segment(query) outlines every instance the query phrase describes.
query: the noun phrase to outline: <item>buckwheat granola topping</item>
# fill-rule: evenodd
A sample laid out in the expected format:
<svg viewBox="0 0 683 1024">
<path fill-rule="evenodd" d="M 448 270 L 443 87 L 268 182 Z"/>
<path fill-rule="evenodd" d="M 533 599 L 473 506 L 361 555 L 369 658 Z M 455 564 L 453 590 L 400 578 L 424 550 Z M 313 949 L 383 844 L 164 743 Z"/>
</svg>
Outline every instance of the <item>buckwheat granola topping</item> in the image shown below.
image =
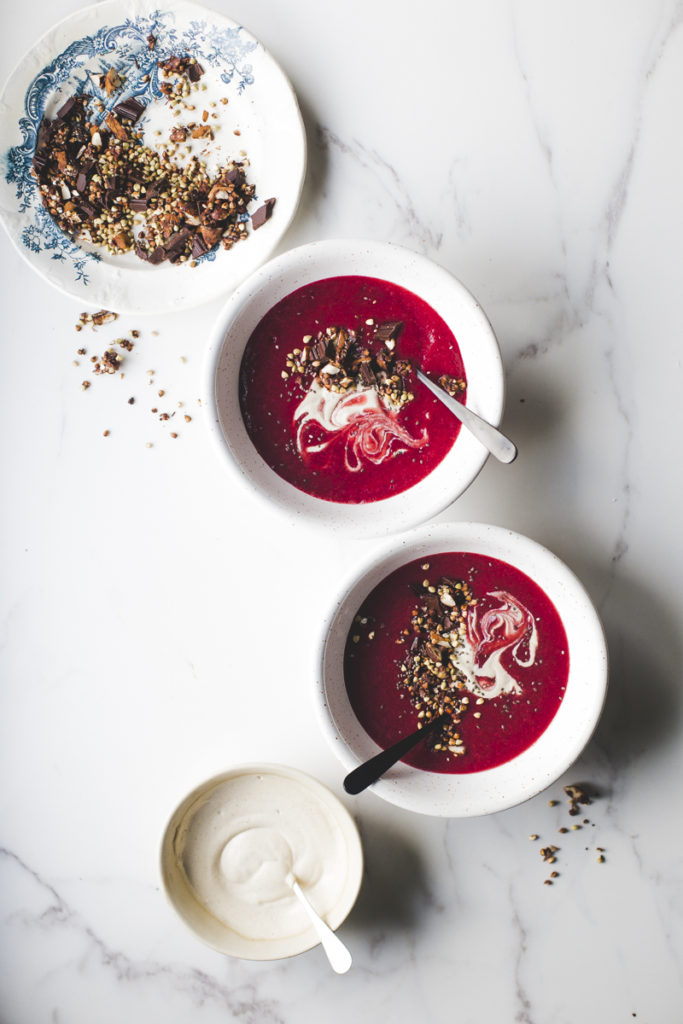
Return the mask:
<svg viewBox="0 0 683 1024">
<path fill-rule="evenodd" d="M 54 120 L 44 119 L 39 129 L 32 170 L 39 183 L 43 204 L 67 235 L 98 245 L 113 254 L 132 252 L 149 264 L 193 262 L 220 244 L 225 250 L 247 237 L 247 207 L 256 189 L 246 181 L 245 162 L 232 160 L 210 173 L 204 160 L 195 154 L 182 163 L 176 159 L 179 145 L 188 138 L 212 140 L 215 134 L 205 109 L 201 120 L 173 126 L 167 146 L 159 152 L 145 145 L 138 123 L 146 108 L 137 98 L 127 96 L 106 111 L 102 102 L 84 94 L 70 97 L 59 110 Z M 160 90 L 176 116 L 195 107 L 185 101 L 204 73 L 194 57 L 176 56 L 158 64 L 162 77 Z M 108 97 L 120 91 L 126 84 L 112 67 L 99 84 Z M 269 215 L 275 200 L 267 200 Z"/>
<path fill-rule="evenodd" d="M 442 576 L 435 585 L 427 578 L 413 587 L 420 604 L 413 610 L 410 628 L 405 628 L 400 642 L 406 642 L 412 636 L 409 652 L 401 667 L 399 686 L 407 691 L 411 702 L 418 714 L 418 729 L 440 715 L 446 714 L 451 717 L 429 742 L 435 750 L 446 751 L 455 756 L 462 756 L 467 752 L 457 726 L 469 709 L 470 697 L 466 691 L 467 679 L 458 665 L 457 655 L 465 643 L 468 609 L 477 603 L 466 582 Z"/>
<path fill-rule="evenodd" d="M 407 360 L 396 358 L 396 340 L 402 327 L 401 321 L 387 321 L 376 326 L 373 321 L 369 321 L 357 330 L 341 326 L 330 326 L 314 335 L 305 335 L 302 340 L 302 346 L 287 354 L 283 379 L 287 379 L 291 374 L 298 375 L 330 391 L 342 394 L 351 391 L 371 388 L 375 389 L 388 407 L 397 411 L 414 399 L 414 395 L 410 388 L 413 365 Z"/>
</svg>

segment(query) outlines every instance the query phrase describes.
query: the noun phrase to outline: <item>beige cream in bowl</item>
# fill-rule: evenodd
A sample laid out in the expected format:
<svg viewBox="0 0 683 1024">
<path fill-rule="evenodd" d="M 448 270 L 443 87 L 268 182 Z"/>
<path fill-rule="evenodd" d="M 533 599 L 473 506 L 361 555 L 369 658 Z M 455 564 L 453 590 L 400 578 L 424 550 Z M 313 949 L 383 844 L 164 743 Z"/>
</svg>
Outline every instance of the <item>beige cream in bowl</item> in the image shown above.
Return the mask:
<svg viewBox="0 0 683 1024">
<path fill-rule="evenodd" d="M 295 769 L 273 764 L 241 765 L 200 785 L 183 800 L 172 815 L 163 838 L 161 856 L 162 877 L 168 898 L 182 919 L 200 939 L 222 953 L 250 960 L 267 960 L 288 957 L 312 948 L 320 941 L 285 878 L 292 871 L 310 902 L 332 929 L 337 928 L 349 914 L 359 891 L 363 868 L 362 851 L 356 824 L 339 800 L 317 780 Z"/>
</svg>

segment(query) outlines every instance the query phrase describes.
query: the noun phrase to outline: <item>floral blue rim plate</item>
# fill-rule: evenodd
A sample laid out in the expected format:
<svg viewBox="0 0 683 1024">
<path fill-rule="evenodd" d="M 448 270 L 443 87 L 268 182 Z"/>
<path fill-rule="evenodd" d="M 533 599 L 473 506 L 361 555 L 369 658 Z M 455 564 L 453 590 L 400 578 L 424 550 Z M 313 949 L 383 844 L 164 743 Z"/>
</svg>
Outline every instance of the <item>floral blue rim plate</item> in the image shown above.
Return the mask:
<svg viewBox="0 0 683 1024">
<path fill-rule="evenodd" d="M 109 0 L 80 10 L 51 29 L 20 62 L 6 84 L 0 103 L 0 217 L 18 251 L 48 283 L 85 303 L 130 313 L 158 313 L 194 306 L 227 293 L 270 257 L 294 217 L 303 185 L 306 159 L 305 131 L 294 92 L 284 73 L 263 46 L 241 26 L 206 8 L 179 0 L 166 4 Z M 116 104 L 132 96 L 146 107 L 138 125 L 146 145 L 159 147 L 167 139 L 172 113 L 161 95 L 158 62 L 180 54 L 194 57 L 202 65 L 201 94 L 187 97 L 199 122 L 204 110 L 210 111 L 211 125 L 221 129 L 213 141 L 201 140 L 203 159 L 221 166 L 232 160 L 242 162 L 256 193 L 242 219 L 247 221 L 247 237 L 228 250 L 219 247 L 194 260 L 195 266 L 145 263 L 132 252 L 112 254 L 85 241 L 79 243 L 62 231 L 43 205 L 31 164 L 42 117 L 52 118 L 71 95 L 86 92 L 102 105 L 100 115 L 103 119 Z M 248 216 L 272 196 L 276 200 L 270 219 L 255 231 Z M 110 67 L 123 77 L 124 85 L 116 95 L 108 95 L 101 83 Z M 156 40 L 151 50 L 148 36 Z"/>
</svg>

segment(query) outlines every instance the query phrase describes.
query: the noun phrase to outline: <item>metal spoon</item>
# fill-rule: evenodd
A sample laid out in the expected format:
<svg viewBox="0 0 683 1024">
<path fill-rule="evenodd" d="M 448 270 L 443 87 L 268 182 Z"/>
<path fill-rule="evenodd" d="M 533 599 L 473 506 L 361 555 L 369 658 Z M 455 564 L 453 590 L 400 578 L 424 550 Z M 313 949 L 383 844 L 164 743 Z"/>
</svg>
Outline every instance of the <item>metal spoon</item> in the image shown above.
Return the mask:
<svg viewBox="0 0 683 1024">
<path fill-rule="evenodd" d="M 516 445 L 493 426 L 451 396 L 442 388 L 427 377 L 420 369 L 416 367 L 416 373 L 419 379 L 470 431 L 498 460 L 504 463 L 512 463 L 518 454 Z"/>
<path fill-rule="evenodd" d="M 347 973 L 352 964 L 352 957 L 347 948 L 317 913 L 303 892 L 293 873 L 289 871 L 285 880 L 299 900 L 311 921 L 318 935 L 329 962 L 335 972 L 339 974 Z"/>
<path fill-rule="evenodd" d="M 442 715 L 431 721 L 425 726 L 403 738 L 359 766 L 346 776 L 343 782 L 344 791 L 352 795 L 356 795 L 374 783 L 410 750 L 431 733 L 437 730 L 450 716 Z"/>
</svg>

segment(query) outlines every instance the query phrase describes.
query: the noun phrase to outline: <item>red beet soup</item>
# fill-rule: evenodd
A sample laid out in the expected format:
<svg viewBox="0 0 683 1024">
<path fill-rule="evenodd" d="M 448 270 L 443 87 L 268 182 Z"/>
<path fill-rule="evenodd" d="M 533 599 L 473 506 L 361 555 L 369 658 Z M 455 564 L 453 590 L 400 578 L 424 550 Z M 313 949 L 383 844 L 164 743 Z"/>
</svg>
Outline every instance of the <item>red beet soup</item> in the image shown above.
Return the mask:
<svg viewBox="0 0 683 1024">
<path fill-rule="evenodd" d="M 522 753 L 541 736 L 558 711 L 567 687 L 569 660 L 566 633 L 554 604 L 535 582 L 510 564 L 484 555 L 460 552 L 435 554 L 406 564 L 385 578 L 364 601 L 353 622 L 346 643 L 344 659 L 345 682 L 350 702 L 363 728 L 384 749 L 439 714 L 448 713 L 446 725 L 410 752 L 404 761 L 420 769 L 443 773 L 470 773 L 497 767 Z"/>
<path fill-rule="evenodd" d="M 402 492 L 426 477 L 449 452 L 461 428 L 453 416 L 416 378 L 412 365 L 417 365 L 464 401 L 466 394 L 465 372 L 457 341 L 443 319 L 417 295 L 390 282 L 363 276 L 344 276 L 320 280 L 292 292 L 267 312 L 249 338 L 242 360 L 239 381 L 240 408 L 248 434 L 260 455 L 277 474 L 304 492 L 322 499 L 350 504 L 380 500 Z"/>
</svg>

